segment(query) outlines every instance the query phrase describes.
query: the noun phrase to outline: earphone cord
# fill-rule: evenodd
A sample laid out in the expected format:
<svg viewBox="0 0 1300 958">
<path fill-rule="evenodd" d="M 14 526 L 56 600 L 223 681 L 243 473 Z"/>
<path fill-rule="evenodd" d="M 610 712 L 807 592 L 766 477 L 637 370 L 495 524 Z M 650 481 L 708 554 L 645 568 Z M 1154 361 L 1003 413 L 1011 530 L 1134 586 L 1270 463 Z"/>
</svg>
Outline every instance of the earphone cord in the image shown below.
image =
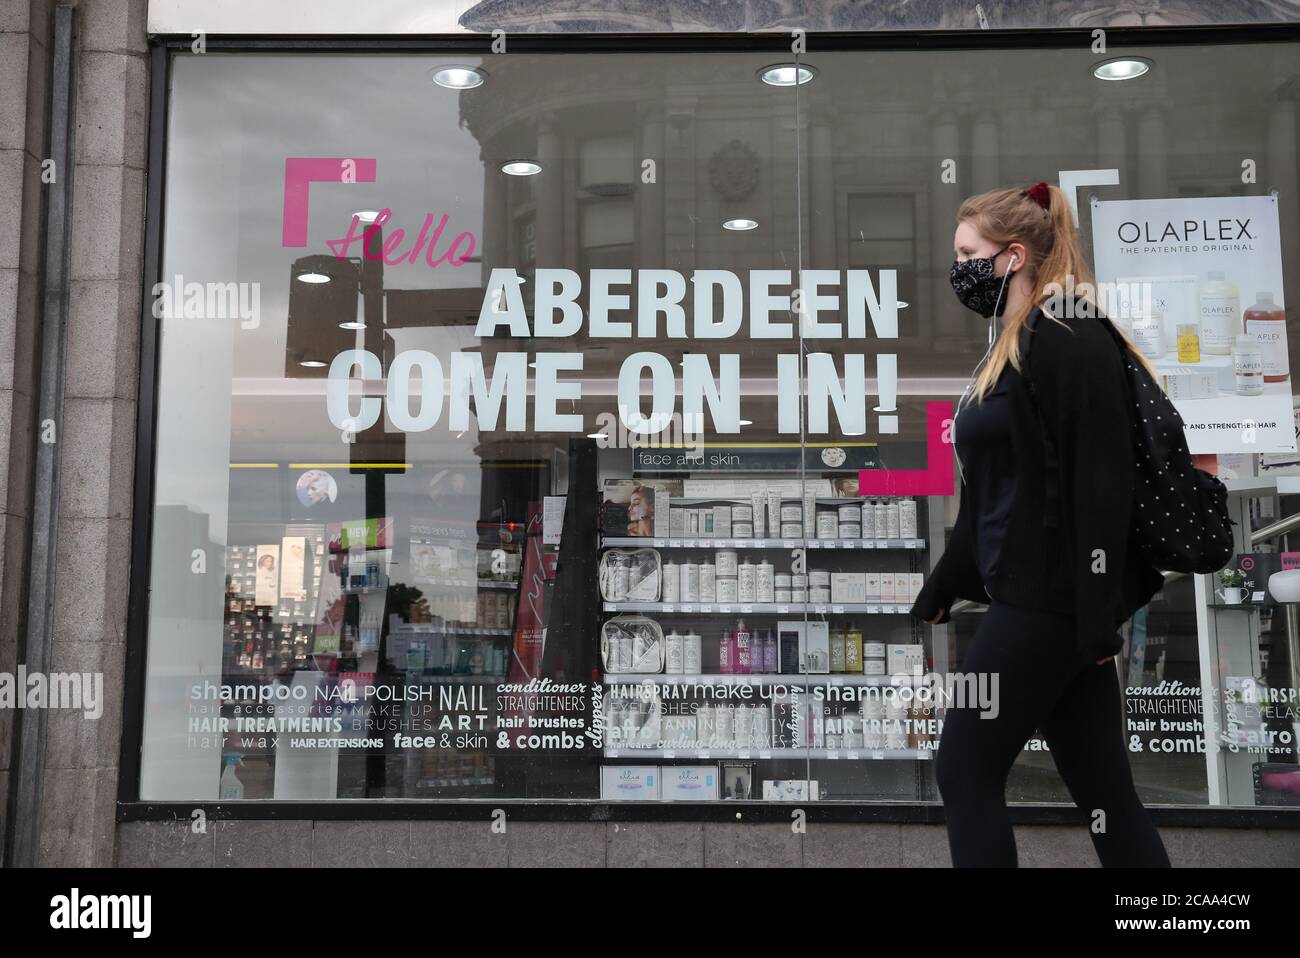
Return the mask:
<svg viewBox="0 0 1300 958">
<path fill-rule="evenodd" d="M 1002 296 L 1011 275 L 1011 270 L 1009 266 L 999 290 L 993 312 L 989 319 L 988 345 L 984 354 L 978 362 L 971 375 L 970 380 L 959 399 L 952 423 L 952 431 L 954 455 L 961 484 L 965 484 L 964 471 L 960 457 L 957 452 L 956 439 L 957 419 L 962 409 L 968 402 L 974 383 L 992 351 L 996 340 L 995 327 Z M 1012 266 L 1017 258 L 1013 253 L 1011 264 Z"/>
</svg>

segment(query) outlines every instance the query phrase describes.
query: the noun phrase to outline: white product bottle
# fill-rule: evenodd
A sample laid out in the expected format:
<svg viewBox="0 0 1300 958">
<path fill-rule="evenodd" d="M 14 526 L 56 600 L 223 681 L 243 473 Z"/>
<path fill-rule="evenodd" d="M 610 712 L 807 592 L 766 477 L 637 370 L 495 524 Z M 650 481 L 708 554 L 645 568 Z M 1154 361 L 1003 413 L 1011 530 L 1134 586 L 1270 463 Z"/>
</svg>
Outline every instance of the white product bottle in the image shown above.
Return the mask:
<svg viewBox="0 0 1300 958">
<path fill-rule="evenodd" d="M 1239 293 L 1236 286 L 1226 281 L 1222 271 L 1214 270 L 1207 273 L 1207 282 L 1202 286 L 1200 294 L 1201 343 L 1202 352 L 1217 355 L 1230 355 L 1235 339 L 1242 331 L 1240 313 Z"/>
<path fill-rule="evenodd" d="M 1263 393 L 1264 383 L 1263 354 L 1259 343 L 1253 336 L 1244 334 L 1236 337 L 1232 351 L 1236 391 L 1237 395 L 1246 396 L 1256 396 Z"/>
<path fill-rule="evenodd" d="M 764 491 L 754 490 L 751 494 L 753 537 L 757 539 L 765 538 L 766 534 L 765 512 L 766 508 L 766 497 Z"/>
<path fill-rule="evenodd" d="M 680 567 L 670 560 L 662 566 L 662 601 L 666 603 L 674 603 L 679 601 L 680 589 Z"/>
<path fill-rule="evenodd" d="M 716 579 L 716 570 L 714 564 L 706 562 L 699 565 L 699 601 L 704 602 L 717 602 Z"/>
<path fill-rule="evenodd" d="M 684 673 L 684 637 L 672 629 L 666 639 L 666 656 L 665 673 Z"/>
<path fill-rule="evenodd" d="M 742 603 L 751 603 L 757 601 L 757 571 L 755 566 L 746 559 L 738 566 L 738 600 Z"/>
<path fill-rule="evenodd" d="M 1160 312 L 1154 312 L 1136 316 L 1133 323 L 1132 338 L 1134 345 L 1144 356 L 1154 360 L 1162 359 L 1165 351 L 1164 334 L 1164 314 Z"/>
<path fill-rule="evenodd" d="M 686 603 L 692 603 L 700 601 L 699 594 L 699 565 L 692 563 L 686 563 L 681 566 L 680 601 Z"/>
<path fill-rule="evenodd" d="M 235 800 L 242 800 L 244 796 L 244 786 L 235 773 L 236 766 L 242 763 L 242 759 L 236 755 L 226 755 L 225 760 L 225 768 L 220 778 L 219 787 L 220 801 Z"/>
<path fill-rule="evenodd" d="M 917 539 L 917 504 L 914 498 L 909 497 L 901 500 L 900 505 L 900 537 L 904 539 Z"/>
<path fill-rule="evenodd" d="M 884 500 L 877 500 L 874 507 L 874 526 L 875 538 L 887 538 L 887 506 Z"/>
<path fill-rule="evenodd" d="M 876 538 L 875 514 L 875 504 L 874 500 L 865 500 L 862 507 L 862 537 L 865 539 L 872 539 Z"/>
<path fill-rule="evenodd" d="M 885 538 L 892 539 L 896 539 L 900 538 L 900 509 L 898 499 L 891 499 L 888 505 L 886 515 L 886 529 Z"/>
<path fill-rule="evenodd" d="M 767 525 L 768 535 L 773 538 L 780 538 L 782 526 L 782 494 L 776 490 L 768 489 L 767 494 Z"/>
<path fill-rule="evenodd" d="M 757 566 L 757 602 L 774 602 L 775 576 L 774 567 L 770 562 L 763 560 Z"/>
<path fill-rule="evenodd" d="M 683 638 L 683 665 L 685 674 L 702 674 L 702 638 L 698 633 L 688 632 Z"/>
<path fill-rule="evenodd" d="M 630 588 L 630 569 L 627 561 L 621 554 L 615 553 L 610 559 L 612 585 L 610 598 L 615 601 L 623 601 L 627 599 Z"/>
</svg>

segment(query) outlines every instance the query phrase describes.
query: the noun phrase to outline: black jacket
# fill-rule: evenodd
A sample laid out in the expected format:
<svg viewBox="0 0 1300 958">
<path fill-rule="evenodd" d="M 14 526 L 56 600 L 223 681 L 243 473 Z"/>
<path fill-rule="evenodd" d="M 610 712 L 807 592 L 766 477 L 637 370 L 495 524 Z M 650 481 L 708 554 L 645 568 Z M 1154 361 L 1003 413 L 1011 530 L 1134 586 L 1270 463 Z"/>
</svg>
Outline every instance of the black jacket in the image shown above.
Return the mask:
<svg viewBox="0 0 1300 958">
<path fill-rule="evenodd" d="M 995 575 L 985 584 L 977 567 L 972 518 L 964 488 L 951 541 L 913 606 L 912 613 L 928 621 L 942 610 L 945 623 L 957 598 L 987 603 L 990 599 L 1017 607 L 1072 612 L 1075 622 L 1073 641 L 1080 660 L 1089 663 L 1118 652 L 1122 644 L 1116 628 L 1160 589 L 1163 576 L 1139 555 L 1131 531 L 1134 448 L 1128 415 L 1129 393 L 1123 359 L 1102 319 L 1090 317 L 1054 321 L 1035 307 L 1022 334 L 1022 373 L 1009 375 L 1008 391 L 1013 446 L 1017 464 L 1017 487 Z M 1048 460 L 1054 454 L 1056 482 L 1049 482 Z"/>
</svg>

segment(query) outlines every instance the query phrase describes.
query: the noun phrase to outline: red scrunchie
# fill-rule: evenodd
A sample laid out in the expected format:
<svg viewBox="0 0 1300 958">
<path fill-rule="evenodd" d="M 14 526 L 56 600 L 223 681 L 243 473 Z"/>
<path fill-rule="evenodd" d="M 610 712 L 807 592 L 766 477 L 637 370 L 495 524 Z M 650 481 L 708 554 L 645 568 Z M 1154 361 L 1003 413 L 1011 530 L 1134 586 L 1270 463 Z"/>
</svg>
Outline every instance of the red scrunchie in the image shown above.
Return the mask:
<svg viewBox="0 0 1300 958">
<path fill-rule="evenodd" d="M 1050 195 L 1048 187 L 1045 182 L 1040 182 L 1025 190 L 1022 195 L 1027 196 L 1039 205 L 1045 211 L 1049 210 L 1050 204 Z"/>
</svg>

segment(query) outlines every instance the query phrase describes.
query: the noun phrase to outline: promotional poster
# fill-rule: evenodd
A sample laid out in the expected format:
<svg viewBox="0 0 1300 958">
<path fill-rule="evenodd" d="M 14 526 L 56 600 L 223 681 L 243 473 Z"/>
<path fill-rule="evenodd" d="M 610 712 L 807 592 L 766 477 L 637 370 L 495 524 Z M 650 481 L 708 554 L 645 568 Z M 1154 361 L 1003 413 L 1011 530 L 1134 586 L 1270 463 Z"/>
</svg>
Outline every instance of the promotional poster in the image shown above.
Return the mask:
<svg viewBox="0 0 1300 958">
<path fill-rule="evenodd" d="M 1258 196 L 1099 201 L 1092 202 L 1092 228 L 1099 303 L 1158 372 L 1161 384 L 1182 417 L 1191 453 L 1282 453 L 1296 450 L 1292 419 L 1292 384 L 1288 358 L 1277 196 Z"/>
</svg>

